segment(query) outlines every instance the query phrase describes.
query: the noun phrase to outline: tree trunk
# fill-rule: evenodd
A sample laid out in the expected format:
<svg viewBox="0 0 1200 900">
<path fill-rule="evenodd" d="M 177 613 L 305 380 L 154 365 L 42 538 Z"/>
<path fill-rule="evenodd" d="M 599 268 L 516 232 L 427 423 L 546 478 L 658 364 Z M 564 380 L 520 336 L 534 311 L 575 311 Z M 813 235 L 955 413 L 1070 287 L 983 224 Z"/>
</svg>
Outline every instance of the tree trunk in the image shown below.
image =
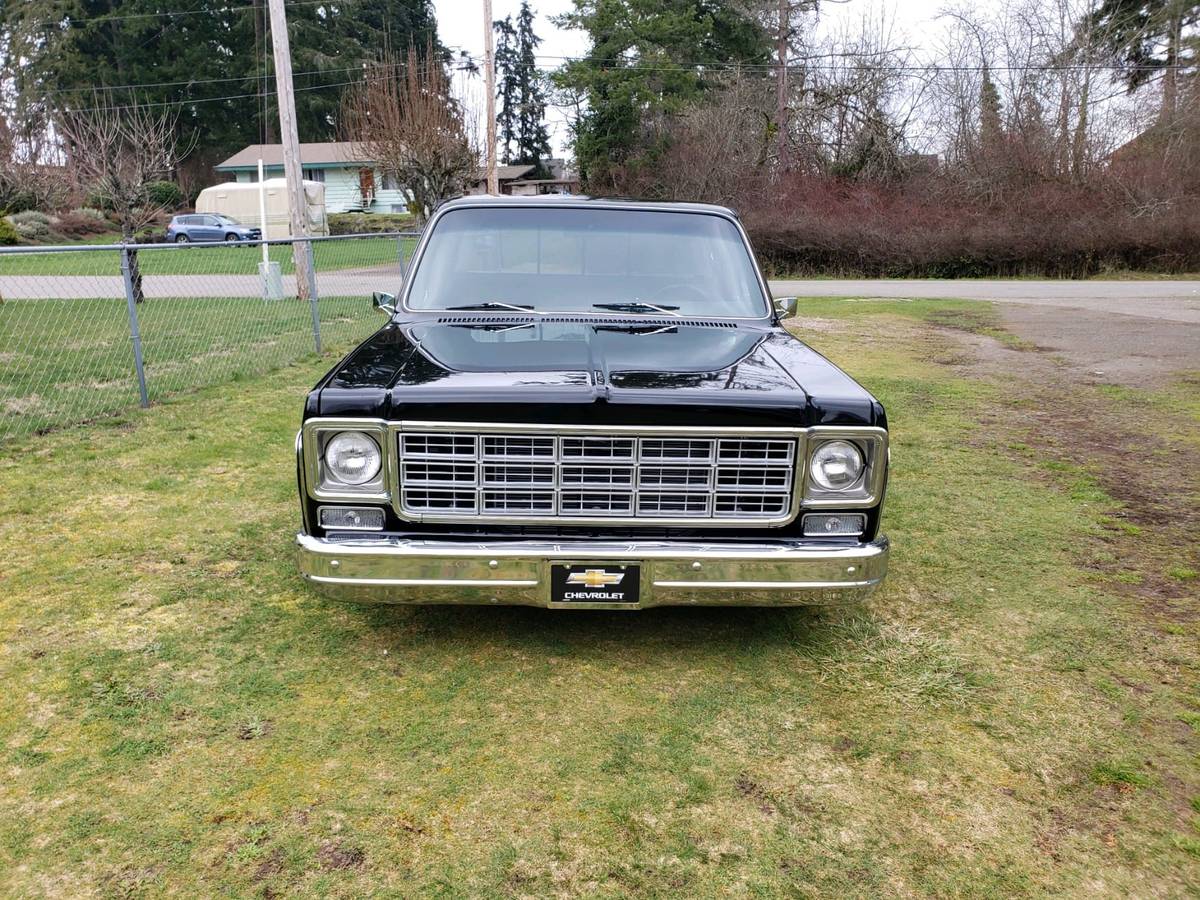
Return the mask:
<svg viewBox="0 0 1200 900">
<path fill-rule="evenodd" d="M 1170 125 L 1176 118 L 1178 99 L 1178 86 L 1177 69 L 1182 32 L 1183 4 L 1177 0 L 1172 5 L 1171 16 L 1167 38 L 1167 46 L 1163 82 L 1162 104 L 1160 109 L 1159 122 L 1164 125 Z"/>
<path fill-rule="evenodd" d="M 1065 72 L 1060 75 L 1060 91 L 1056 133 L 1056 162 L 1059 175 L 1071 177 L 1075 173 L 1073 150 L 1073 137 L 1070 125 L 1070 113 L 1071 101 L 1068 81 L 1069 75 Z M 1083 109 L 1081 105 L 1081 114 Z"/>
<path fill-rule="evenodd" d="M 1071 176 L 1076 183 L 1083 183 L 1086 174 L 1085 170 L 1087 163 L 1087 139 L 1089 115 L 1090 72 L 1085 73 L 1080 96 L 1078 118 L 1072 140 L 1071 151 Z"/>
<path fill-rule="evenodd" d="M 788 47 L 789 0 L 779 0 L 778 17 L 777 47 L 778 69 L 776 89 L 777 113 L 777 150 L 778 168 L 782 172 L 788 169 L 787 75 Z"/>
<path fill-rule="evenodd" d="M 142 275 L 138 258 L 137 250 L 129 250 L 128 256 L 129 271 L 135 302 L 139 304 L 143 302 L 144 298 Z M 122 239 L 124 243 L 131 244 L 137 242 L 131 224 L 125 223 L 122 227 Z"/>
</svg>

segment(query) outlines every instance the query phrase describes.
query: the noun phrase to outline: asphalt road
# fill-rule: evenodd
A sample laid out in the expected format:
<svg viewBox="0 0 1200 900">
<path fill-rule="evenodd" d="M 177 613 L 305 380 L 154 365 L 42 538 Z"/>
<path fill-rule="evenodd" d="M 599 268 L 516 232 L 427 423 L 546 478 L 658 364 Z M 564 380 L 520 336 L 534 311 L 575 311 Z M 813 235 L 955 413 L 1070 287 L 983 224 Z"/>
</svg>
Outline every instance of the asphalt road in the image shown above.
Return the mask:
<svg viewBox="0 0 1200 900">
<path fill-rule="evenodd" d="M 994 301 L 1007 328 L 1027 341 L 1059 357 L 1076 376 L 1089 381 L 1151 387 L 1186 373 L 1200 373 L 1200 281 L 1081 281 L 889 280 L 809 280 L 770 282 L 774 296 L 912 299 L 917 298 L 952 298 Z"/>
</svg>

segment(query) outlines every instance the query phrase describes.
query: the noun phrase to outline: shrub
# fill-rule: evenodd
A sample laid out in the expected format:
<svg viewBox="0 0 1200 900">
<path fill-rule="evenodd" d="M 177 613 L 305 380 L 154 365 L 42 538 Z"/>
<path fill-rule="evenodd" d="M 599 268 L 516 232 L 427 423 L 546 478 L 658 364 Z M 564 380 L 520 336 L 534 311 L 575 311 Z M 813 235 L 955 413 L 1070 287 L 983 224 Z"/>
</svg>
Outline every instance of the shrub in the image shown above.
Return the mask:
<svg viewBox="0 0 1200 900">
<path fill-rule="evenodd" d="M 991 202 L 980 202 L 944 183 L 891 186 L 841 182 L 815 178 L 798 178 L 766 201 L 755 198 L 743 205 L 744 221 L 766 269 L 779 274 L 833 274 L 842 276 L 968 278 L 1038 274 L 1053 277 L 1083 277 L 1112 268 L 1170 272 L 1193 271 L 1200 266 L 1200 210 L 1195 203 L 1176 202 L 1149 214 L 1107 196 L 1103 185 L 1035 184 Z"/>
<path fill-rule="evenodd" d="M 6 218 L 0 218 L 0 246 L 9 246 L 17 244 L 19 240 L 19 235 L 15 227 Z"/>
<path fill-rule="evenodd" d="M 104 213 L 97 209 L 89 207 L 81 207 L 70 211 L 70 215 L 79 218 L 89 219 L 103 225 L 107 226 L 109 222 L 107 217 Z"/>
<path fill-rule="evenodd" d="M 27 210 L 8 216 L 9 220 L 15 225 L 30 224 L 39 224 L 49 227 L 53 221 L 51 217 L 37 210 Z"/>
<path fill-rule="evenodd" d="M 134 237 L 135 242 L 141 244 L 154 244 L 166 242 L 166 236 L 164 231 L 152 227 L 148 227 L 136 233 Z"/>
<path fill-rule="evenodd" d="M 113 211 L 114 205 L 110 198 L 98 193 L 92 192 L 85 197 L 83 205 L 106 213 Z"/>
<path fill-rule="evenodd" d="M 362 234 L 415 230 L 416 223 L 410 216 L 398 214 L 360 213 L 342 213 L 330 215 L 328 219 L 330 234 L 335 235 Z"/>
<path fill-rule="evenodd" d="M 180 186 L 170 181 L 157 181 L 149 184 L 146 189 L 149 200 L 156 206 L 173 211 L 183 206 L 187 199 L 184 192 Z"/>
<path fill-rule="evenodd" d="M 50 236 L 51 232 L 49 225 L 36 221 L 30 221 L 26 222 L 14 222 L 12 223 L 18 234 L 24 239 L 32 241 L 40 241 L 44 240 Z"/>
<path fill-rule="evenodd" d="M 55 226 L 55 230 L 68 237 L 81 237 L 89 235 L 100 234 L 110 231 L 114 228 L 103 215 L 95 210 L 73 210 L 62 215 Z"/>
<path fill-rule="evenodd" d="M 6 193 L 0 200 L 0 213 L 6 212 L 10 214 L 14 214 L 34 209 L 39 205 L 37 194 L 32 191 L 17 189 Z"/>
</svg>

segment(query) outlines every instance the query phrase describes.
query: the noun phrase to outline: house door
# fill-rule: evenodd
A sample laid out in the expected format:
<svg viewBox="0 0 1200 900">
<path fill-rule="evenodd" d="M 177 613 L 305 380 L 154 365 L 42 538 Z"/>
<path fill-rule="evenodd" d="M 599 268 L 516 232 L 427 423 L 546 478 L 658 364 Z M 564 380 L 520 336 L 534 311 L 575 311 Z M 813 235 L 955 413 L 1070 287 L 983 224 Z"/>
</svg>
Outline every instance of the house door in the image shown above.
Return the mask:
<svg viewBox="0 0 1200 900">
<path fill-rule="evenodd" d="M 360 193 L 364 209 L 373 203 L 375 196 L 375 181 L 373 169 L 367 168 L 363 168 L 359 170 Z"/>
</svg>

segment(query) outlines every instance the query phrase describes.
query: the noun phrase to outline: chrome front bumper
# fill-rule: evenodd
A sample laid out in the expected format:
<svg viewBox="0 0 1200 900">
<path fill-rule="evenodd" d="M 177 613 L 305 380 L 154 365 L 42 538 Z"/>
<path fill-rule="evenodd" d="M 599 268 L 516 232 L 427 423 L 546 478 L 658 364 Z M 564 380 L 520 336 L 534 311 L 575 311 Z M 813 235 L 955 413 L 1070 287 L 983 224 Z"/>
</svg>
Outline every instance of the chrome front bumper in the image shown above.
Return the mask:
<svg viewBox="0 0 1200 900">
<path fill-rule="evenodd" d="M 632 609 L 669 605 L 762 606 L 817 605 L 859 600 L 870 594 L 886 575 L 889 542 L 885 536 L 867 544 L 840 546 L 800 540 L 778 540 L 749 543 L 713 542 L 562 540 L 499 540 L 457 541 L 367 537 L 333 541 L 300 534 L 297 538 L 299 568 L 304 577 L 328 596 L 341 600 L 404 604 L 480 604 L 525 605 L 552 608 Z M 553 563 L 641 566 L 640 603 L 551 602 L 550 571 Z"/>
</svg>

